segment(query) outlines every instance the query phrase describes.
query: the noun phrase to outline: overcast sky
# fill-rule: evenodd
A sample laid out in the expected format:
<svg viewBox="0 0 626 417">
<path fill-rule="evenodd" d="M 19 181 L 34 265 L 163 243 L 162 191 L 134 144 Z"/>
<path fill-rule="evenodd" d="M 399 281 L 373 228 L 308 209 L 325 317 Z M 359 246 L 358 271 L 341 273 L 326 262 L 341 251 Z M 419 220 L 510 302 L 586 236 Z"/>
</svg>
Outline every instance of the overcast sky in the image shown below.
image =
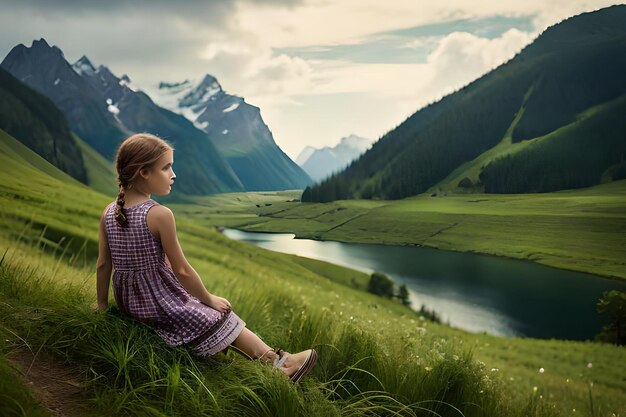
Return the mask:
<svg viewBox="0 0 626 417">
<path fill-rule="evenodd" d="M 278 145 L 294 160 L 305 146 L 334 146 L 342 137 L 355 134 L 376 140 L 421 107 L 466 84 L 511 58 L 549 26 L 578 13 L 599 9 L 617 3 L 609 0 L 442 0 L 435 2 L 412 0 L 320 0 L 179 1 L 159 0 L 113 1 L 86 0 L 2 0 L 0 19 L 0 52 L 3 58 L 19 42 L 29 47 L 34 39 L 44 38 L 61 49 L 71 64 L 85 54 L 96 65 L 105 64 L 118 76 L 128 74 L 135 88 L 148 91 L 160 81 L 196 80 L 208 73 L 216 77 L 226 92 L 244 97 L 246 102 L 258 106 Z"/>
</svg>

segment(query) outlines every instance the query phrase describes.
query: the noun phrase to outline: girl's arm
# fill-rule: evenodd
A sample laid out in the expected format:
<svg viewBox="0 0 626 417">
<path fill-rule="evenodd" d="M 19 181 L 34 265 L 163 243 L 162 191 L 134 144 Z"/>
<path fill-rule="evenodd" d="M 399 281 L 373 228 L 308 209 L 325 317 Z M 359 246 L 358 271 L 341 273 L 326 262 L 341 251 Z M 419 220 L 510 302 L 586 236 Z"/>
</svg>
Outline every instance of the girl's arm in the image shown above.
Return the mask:
<svg viewBox="0 0 626 417">
<path fill-rule="evenodd" d="M 151 208 L 148 212 L 147 222 L 150 228 L 156 231 L 157 236 L 161 241 L 165 254 L 171 265 L 173 272 L 183 287 L 192 295 L 205 304 L 219 311 L 224 312 L 228 311 L 231 307 L 229 301 L 223 298 L 209 293 L 206 289 L 198 274 L 188 262 L 185 257 L 178 241 L 176 231 L 176 226 L 174 216 L 169 208 L 158 205 Z"/>
<path fill-rule="evenodd" d="M 97 306 L 98 310 L 106 310 L 108 307 L 108 297 L 110 281 L 113 266 L 105 227 L 105 218 L 106 208 L 100 220 L 99 231 L 99 253 L 96 267 L 97 275 L 97 283 L 96 287 L 97 293 Z"/>
</svg>

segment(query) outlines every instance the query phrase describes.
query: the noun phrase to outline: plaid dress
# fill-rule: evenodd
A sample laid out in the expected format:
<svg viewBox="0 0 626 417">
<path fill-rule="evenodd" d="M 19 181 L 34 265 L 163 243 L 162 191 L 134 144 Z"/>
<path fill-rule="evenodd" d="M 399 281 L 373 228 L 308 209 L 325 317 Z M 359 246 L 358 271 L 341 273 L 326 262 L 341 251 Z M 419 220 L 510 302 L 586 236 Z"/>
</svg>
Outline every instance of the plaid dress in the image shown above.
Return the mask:
<svg viewBox="0 0 626 417">
<path fill-rule="evenodd" d="M 150 325 L 169 346 L 187 345 L 199 356 L 209 356 L 224 350 L 239 336 L 245 324 L 233 311 L 222 313 L 202 303 L 186 291 L 175 276 L 170 266 L 166 261 L 161 242 L 148 229 L 146 219 L 149 209 L 158 203 L 153 200 L 148 200 L 124 210 L 128 221 L 127 227 L 120 226 L 114 218 L 115 202 L 108 206 L 105 217 L 105 226 L 114 269 L 113 280 L 114 297 L 119 308 L 134 319 Z"/>
</svg>

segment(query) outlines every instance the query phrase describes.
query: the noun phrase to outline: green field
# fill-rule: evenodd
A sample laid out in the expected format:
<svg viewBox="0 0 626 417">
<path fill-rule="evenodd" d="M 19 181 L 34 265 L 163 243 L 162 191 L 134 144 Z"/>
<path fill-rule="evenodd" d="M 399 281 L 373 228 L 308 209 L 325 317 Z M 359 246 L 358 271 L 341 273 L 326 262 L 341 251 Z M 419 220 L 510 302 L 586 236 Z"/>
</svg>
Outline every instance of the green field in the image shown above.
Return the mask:
<svg viewBox="0 0 626 417">
<path fill-rule="evenodd" d="M 121 316 L 115 308 L 103 315 L 89 308 L 94 301 L 98 219 L 109 198 L 61 175 L 52 176 L 41 170 L 41 162 L 12 142 L 13 153 L 0 152 L 3 180 L 0 184 L 0 351 L 3 355 L 25 348 L 50 354 L 84 378 L 82 400 L 98 415 L 181 416 L 193 415 L 334 416 L 380 415 L 421 416 L 626 416 L 626 348 L 588 342 L 505 338 L 469 333 L 424 320 L 401 304 L 363 292 L 368 276 L 317 261 L 271 252 L 225 238 L 212 227 L 246 225 L 251 229 L 286 230 L 320 238 L 346 240 L 351 232 L 359 239 L 407 244 L 416 236 L 433 246 L 451 248 L 491 221 L 492 229 L 484 232 L 496 239 L 501 220 L 514 229 L 522 216 L 542 220 L 555 227 L 596 220 L 597 226 L 580 227 L 586 239 L 598 232 L 616 248 L 605 255 L 598 246 L 589 258 L 598 264 L 605 258 L 607 274 L 619 277 L 623 238 L 617 232 L 624 224 L 622 182 L 592 190 L 536 196 L 477 196 L 423 197 L 395 202 L 341 202 L 325 205 L 287 203 L 296 192 L 223 195 L 198 199 L 197 203 L 173 204 L 182 249 L 211 292 L 229 298 L 238 314 L 271 345 L 297 350 L 315 346 L 321 358 L 311 377 L 296 387 L 272 369 L 230 354 L 203 361 L 192 357 L 185 349 L 168 349 L 152 331 Z M 0 365 L 0 415 L 29 415 L 43 413 L 3 356 Z M 543 233 L 525 243 L 541 254 L 542 246 L 564 238 Z M 477 250 L 478 237 L 457 250 Z M 571 216 L 553 214 L 555 206 L 568 211 Z M 456 219 L 460 225 L 442 231 Z M 582 253 L 583 244 L 571 246 Z"/>
<path fill-rule="evenodd" d="M 482 253 L 534 261 L 548 266 L 590 273 L 618 279 L 626 279 L 626 179 L 586 189 L 553 193 L 512 195 L 476 194 L 453 194 L 433 196 L 426 194 L 402 200 L 386 201 L 347 200 L 330 203 L 295 203 L 286 201 L 298 196 L 296 192 L 279 194 L 261 193 L 251 195 L 237 194 L 199 198 L 196 202 L 207 210 L 202 219 L 205 223 L 256 231 L 296 233 L 297 237 L 347 242 L 378 243 L 393 245 L 419 245 L 448 250 Z M 199 210 L 182 204 L 179 209 L 186 214 L 195 213 Z"/>
</svg>

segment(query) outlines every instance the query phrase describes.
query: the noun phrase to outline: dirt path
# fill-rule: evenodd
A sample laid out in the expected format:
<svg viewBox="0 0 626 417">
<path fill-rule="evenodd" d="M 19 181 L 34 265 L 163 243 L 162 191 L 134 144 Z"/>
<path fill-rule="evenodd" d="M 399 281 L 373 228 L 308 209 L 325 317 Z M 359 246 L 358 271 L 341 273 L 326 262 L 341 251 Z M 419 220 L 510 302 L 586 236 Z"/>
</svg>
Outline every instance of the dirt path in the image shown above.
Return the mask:
<svg viewBox="0 0 626 417">
<path fill-rule="evenodd" d="M 86 400 L 81 396 L 82 389 L 81 376 L 72 371 L 57 360 L 41 352 L 35 356 L 28 348 L 19 348 L 5 355 L 7 360 L 17 372 L 26 386 L 30 387 L 34 396 L 45 409 L 49 410 L 54 417 L 66 417 L 91 416 L 97 414 L 91 409 L 84 405 Z"/>
</svg>

